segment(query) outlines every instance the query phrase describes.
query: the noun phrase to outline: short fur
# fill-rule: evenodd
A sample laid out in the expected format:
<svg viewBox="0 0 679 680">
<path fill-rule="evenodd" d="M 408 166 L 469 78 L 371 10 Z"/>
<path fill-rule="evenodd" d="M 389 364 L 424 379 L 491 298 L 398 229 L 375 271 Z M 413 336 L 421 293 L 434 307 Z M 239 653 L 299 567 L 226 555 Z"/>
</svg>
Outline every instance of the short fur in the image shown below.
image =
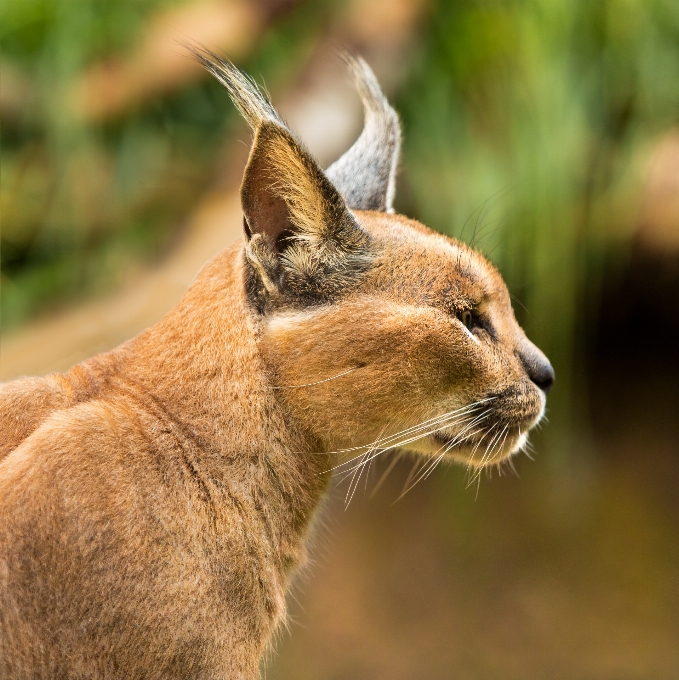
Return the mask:
<svg viewBox="0 0 679 680">
<path fill-rule="evenodd" d="M 427 457 L 431 469 L 440 459 L 456 459 L 474 467 L 503 460 L 524 445 L 527 431 L 541 418 L 553 373 L 545 356 L 527 340 L 514 319 L 507 290 L 498 272 L 474 250 L 401 216 L 389 214 L 397 152 L 365 115 L 370 138 L 351 151 L 330 175 L 343 180 L 337 188 L 289 131 L 268 101 L 231 65 L 202 54 L 203 62 L 221 79 L 256 133 L 242 188 L 246 243 L 229 248 L 204 267 L 182 301 L 160 323 L 114 350 L 80 364 L 64 374 L 16 380 L 0 388 L 0 678 L 223 678 L 253 680 L 272 634 L 285 618 L 285 595 L 295 570 L 304 562 L 305 542 L 339 451 L 353 450 L 365 457 L 403 446 Z M 361 64 L 359 75 L 383 113 L 387 111 L 371 72 Z M 349 181 L 367 172 L 378 176 L 365 195 Z M 358 210 L 366 204 L 382 211 Z"/>
</svg>

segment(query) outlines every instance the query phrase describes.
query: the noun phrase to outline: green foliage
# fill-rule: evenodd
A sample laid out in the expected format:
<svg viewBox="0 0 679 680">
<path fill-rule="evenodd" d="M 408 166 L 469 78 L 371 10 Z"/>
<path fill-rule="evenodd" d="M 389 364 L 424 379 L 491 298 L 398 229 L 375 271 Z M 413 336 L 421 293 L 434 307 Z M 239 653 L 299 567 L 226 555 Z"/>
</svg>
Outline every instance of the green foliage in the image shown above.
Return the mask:
<svg viewBox="0 0 679 680">
<path fill-rule="evenodd" d="M 140 32 L 151 13 L 159 9 L 179 4 L 180 0 L 47 0 L 23 0 L 19 2 L 4 0 L 2 8 L 3 50 L 5 56 L 14 59 L 20 59 L 27 67 L 35 69 L 51 69 L 55 64 L 50 60 L 56 58 L 63 62 L 81 65 L 129 47 Z"/>
<path fill-rule="evenodd" d="M 106 59 L 120 59 L 137 44 L 143 29 L 157 10 L 179 4 L 179 0 L 29 0 L 5 2 L 2 8 L 3 76 L 23 93 L 21 112 L 3 117 L 0 139 L 2 146 L 2 171 L 0 175 L 2 279 L 0 298 L 4 331 L 57 304 L 109 286 L 124 273 L 131 262 L 160 256 L 203 190 L 212 181 L 228 127 L 238 120 L 223 88 L 209 77 L 169 94 L 159 95 L 103 122 L 87 122 L 74 115 L 74 87 L 87 68 Z M 254 73 L 279 81 L 289 77 L 314 34 L 327 3 L 321 3 L 315 8 L 301 7 L 265 34 L 252 61 L 244 65 Z"/>
<path fill-rule="evenodd" d="M 498 263 L 513 293 L 526 304 L 516 310 L 530 335 L 554 361 L 558 382 L 549 404 L 555 417 L 549 429 L 554 437 L 565 437 L 575 411 L 573 381 L 578 379 L 579 350 L 596 304 L 596 282 L 603 266 L 623 253 L 634 229 L 639 185 L 639 160 L 653 136 L 675 124 L 679 118 L 679 4 L 671 0 L 462 0 L 438 3 L 429 19 L 412 74 L 402 90 L 399 106 L 406 127 L 404 169 L 409 209 L 430 226 L 477 244 Z"/>
</svg>

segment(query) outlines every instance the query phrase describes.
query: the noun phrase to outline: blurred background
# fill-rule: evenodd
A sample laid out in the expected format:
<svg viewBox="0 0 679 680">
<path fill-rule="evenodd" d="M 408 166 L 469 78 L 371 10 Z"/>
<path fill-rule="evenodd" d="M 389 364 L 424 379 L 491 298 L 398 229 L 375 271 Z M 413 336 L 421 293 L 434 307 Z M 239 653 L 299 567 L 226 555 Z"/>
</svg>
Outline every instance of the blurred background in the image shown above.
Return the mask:
<svg viewBox="0 0 679 680">
<path fill-rule="evenodd" d="M 312 553 L 313 564 L 291 598 L 291 631 L 282 633 L 263 673 L 268 680 L 307 679 L 668 679 L 679 678 L 679 4 L 675 0 L 166 0 L 4 0 L 0 6 L 1 284 L 0 380 L 61 369 L 130 337 L 166 314 L 204 262 L 241 235 L 238 188 L 250 137 L 223 90 L 188 59 L 182 41 L 196 41 L 229 56 L 266 86 L 285 117 L 325 166 L 347 149 L 361 129 L 361 109 L 337 53 L 346 47 L 369 60 L 403 119 L 404 146 L 396 209 L 473 244 L 500 266 L 513 296 L 518 319 L 555 365 L 558 380 L 549 398 L 548 424 L 533 438 L 533 454 L 515 460 L 516 475 L 486 477 L 470 488 L 463 469 L 440 470 L 399 499 L 413 463 L 400 460 L 380 485 L 387 460 L 344 510 L 345 483 L 331 492 Z"/>
</svg>

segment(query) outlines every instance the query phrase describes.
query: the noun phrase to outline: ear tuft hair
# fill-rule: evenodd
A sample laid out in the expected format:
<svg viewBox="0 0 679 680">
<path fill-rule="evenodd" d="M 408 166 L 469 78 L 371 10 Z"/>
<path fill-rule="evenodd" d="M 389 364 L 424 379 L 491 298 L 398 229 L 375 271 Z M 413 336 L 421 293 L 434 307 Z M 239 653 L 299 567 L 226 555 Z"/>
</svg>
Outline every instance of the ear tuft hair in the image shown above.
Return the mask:
<svg viewBox="0 0 679 680">
<path fill-rule="evenodd" d="M 373 72 L 363 59 L 345 55 L 345 59 L 353 74 L 356 86 L 364 105 L 365 117 L 364 129 L 355 144 L 339 159 L 326 170 L 326 174 L 345 198 L 350 208 L 355 209 L 393 212 L 393 202 L 395 194 L 395 181 L 400 152 L 401 134 L 398 116 L 385 97 Z"/>
<path fill-rule="evenodd" d="M 230 61 L 221 58 L 206 48 L 187 44 L 186 46 L 200 63 L 225 87 L 233 102 L 250 127 L 254 132 L 263 122 L 273 122 L 282 127 L 286 127 L 276 110 L 271 103 L 266 93 L 248 76 L 235 67 Z"/>
<path fill-rule="evenodd" d="M 272 306 L 326 303 L 348 292 L 374 263 L 375 249 L 371 237 L 357 222 L 343 197 L 310 154 L 285 125 L 265 94 L 232 64 L 208 51 L 190 47 L 193 54 L 226 88 L 236 106 L 253 129 L 254 139 L 240 189 L 246 239 L 245 256 L 251 267 L 247 287 L 261 312 Z"/>
</svg>

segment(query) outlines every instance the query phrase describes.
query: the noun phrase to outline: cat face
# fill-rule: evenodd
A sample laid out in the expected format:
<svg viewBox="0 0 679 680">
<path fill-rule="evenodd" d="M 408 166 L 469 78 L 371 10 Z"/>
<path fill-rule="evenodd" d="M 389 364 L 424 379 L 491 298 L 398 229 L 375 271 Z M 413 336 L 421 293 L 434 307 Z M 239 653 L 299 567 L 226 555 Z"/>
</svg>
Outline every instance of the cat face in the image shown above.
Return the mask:
<svg viewBox="0 0 679 680">
<path fill-rule="evenodd" d="M 543 416 L 547 391 L 553 381 L 553 371 L 545 356 L 528 340 L 516 321 L 505 284 L 495 268 L 471 248 L 401 216 L 375 212 L 355 212 L 356 219 L 371 238 L 375 260 L 349 294 L 331 303 L 272 311 L 265 320 L 262 341 L 273 380 L 296 417 L 322 442 L 326 450 L 350 449 L 354 447 L 405 448 L 431 456 L 454 459 L 475 466 L 497 463 L 524 446 L 529 431 Z"/>
<path fill-rule="evenodd" d="M 441 459 L 447 457 L 478 467 L 503 460 L 525 444 L 528 431 L 541 419 L 554 375 L 548 360 L 526 337 L 515 319 L 506 287 L 498 271 L 476 251 L 393 212 L 394 180 L 399 155 L 400 131 L 397 116 L 384 97 L 372 72 L 362 60 L 349 59 L 365 109 L 365 128 L 353 147 L 324 172 L 284 124 L 266 97 L 234 66 L 206 52 L 197 56 L 224 85 L 254 131 L 254 139 L 241 190 L 245 232 L 245 291 L 260 332 L 260 347 L 269 369 L 269 381 L 300 427 L 325 451 L 366 452 L 402 447 Z"/>
</svg>

